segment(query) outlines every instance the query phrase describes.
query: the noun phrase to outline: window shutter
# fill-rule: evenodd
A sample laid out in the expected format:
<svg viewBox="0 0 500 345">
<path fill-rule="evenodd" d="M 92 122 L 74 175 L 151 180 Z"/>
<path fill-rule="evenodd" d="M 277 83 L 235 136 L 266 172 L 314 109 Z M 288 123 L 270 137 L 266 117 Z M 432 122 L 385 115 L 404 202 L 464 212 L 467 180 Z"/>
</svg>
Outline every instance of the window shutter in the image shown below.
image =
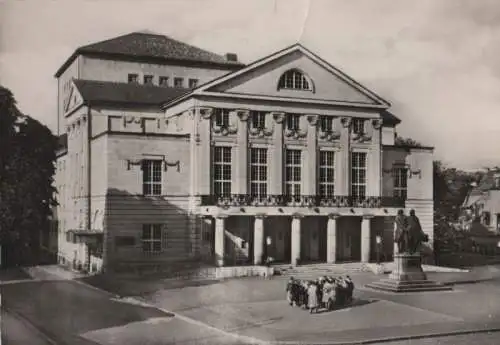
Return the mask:
<svg viewBox="0 0 500 345">
<path fill-rule="evenodd" d="M 161 236 L 162 244 L 162 250 L 166 250 L 168 246 L 168 240 L 167 225 L 163 224 L 165 225 L 162 225 L 162 238 Z"/>
</svg>

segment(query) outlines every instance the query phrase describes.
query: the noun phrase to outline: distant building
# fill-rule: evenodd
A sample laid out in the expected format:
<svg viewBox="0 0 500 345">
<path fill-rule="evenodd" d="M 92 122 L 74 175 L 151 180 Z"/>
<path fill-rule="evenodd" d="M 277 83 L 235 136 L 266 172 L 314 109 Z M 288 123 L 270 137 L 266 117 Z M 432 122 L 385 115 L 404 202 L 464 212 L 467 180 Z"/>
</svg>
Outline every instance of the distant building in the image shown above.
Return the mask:
<svg viewBox="0 0 500 345">
<path fill-rule="evenodd" d="M 385 253 L 390 257 L 393 249 L 393 218 L 399 208 L 415 209 L 425 231 L 433 238 L 432 147 L 395 146 L 395 129 L 400 120 L 388 111 L 389 103 L 299 44 L 294 45 L 244 66 L 233 53 L 220 56 L 160 35 L 133 33 L 77 49 L 56 73 L 59 90 L 58 114 L 60 135 L 67 135 L 67 146 L 58 153 L 56 183 L 58 189 L 59 261 L 79 269 L 114 270 L 124 265 L 202 261 L 216 265 L 261 264 L 266 257 L 294 264 L 308 262 L 368 261 L 374 258 L 375 236 L 383 235 Z"/>
</svg>

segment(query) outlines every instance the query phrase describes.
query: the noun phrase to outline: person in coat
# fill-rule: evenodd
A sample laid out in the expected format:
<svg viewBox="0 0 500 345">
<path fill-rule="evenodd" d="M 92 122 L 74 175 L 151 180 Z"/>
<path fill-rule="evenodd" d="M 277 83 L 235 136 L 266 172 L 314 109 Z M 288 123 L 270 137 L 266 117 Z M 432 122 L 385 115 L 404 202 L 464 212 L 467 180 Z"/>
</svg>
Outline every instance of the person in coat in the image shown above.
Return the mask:
<svg viewBox="0 0 500 345">
<path fill-rule="evenodd" d="M 309 285 L 307 290 L 308 294 L 308 308 L 310 312 L 311 313 L 316 312 L 319 306 L 318 304 L 317 293 L 318 286 L 314 283 L 312 281 Z"/>
<path fill-rule="evenodd" d="M 296 287 L 295 289 L 296 283 L 294 277 L 290 277 L 286 287 L 287 298 L 287 302 L 288 302 L 290 306 L 293 306 L 295 299 L 294 293 L 296 289 Z"/>
</svg>

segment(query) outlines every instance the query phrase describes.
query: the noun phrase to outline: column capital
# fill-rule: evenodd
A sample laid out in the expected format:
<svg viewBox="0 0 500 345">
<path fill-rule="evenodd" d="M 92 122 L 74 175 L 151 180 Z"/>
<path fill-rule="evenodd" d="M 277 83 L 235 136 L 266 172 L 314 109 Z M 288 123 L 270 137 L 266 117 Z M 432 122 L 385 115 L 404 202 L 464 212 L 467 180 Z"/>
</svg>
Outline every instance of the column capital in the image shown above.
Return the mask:
<svg viewBox="0 0 500 345">
<path fill-rule="evenodd" d="M 255 216 L 256 219 L 263 219 L 267 217 L 267 215 L 263 213 L 257 213 Z"/>
<path fill-rule="evenodd" d="M 339 216 L 341 215 L 334 213 L 329 213 L 328 216 L 329 219 L 336 220 L 341 217 Z"/>
<path fill-rule="evenodd" d="M 211 107 L 196 107 L 195 110 L 203 119 L 210 119 L 213 113 L 213 108 Z"/>
<path fill-rule="evenodd" d="M 219 214 L 213 217 L 217 219 L 221 219 L 223 220 L 229 217 L 227 216 L 229 215 L 223 214 Z"/>
<path fill-rule="evenodd" d="M 250 113 L 250 110 L 246 109 L 238 109 L 234 111 L 237 116 L 242 121 L 247 121 L 249 117 Z"/>
<path fill-rule="evenodd" d="M 285 117 L 285 113 L 283 112 L 271 112 L 272 116 L 276 123 L 280 124 L 283 123 Z"/>
<path fill-rule="evenodd" d="M 372 125 L 374 129 L 380 129 L 383 123 L 383 120 L 381 119 L 373 119 L 372 121 Z"/>
<path fill-rule="evenodd" d="M 344 128 L 349 128 L 351 124 L 352 120 L 352 118 L 350 117 L 342 117 L 341 120 L 341 122 Z"/>
<path fill-rule="evenodd" d="M 318 122 L 319 116 L 315 114 L 307 114 L 306 117 L 311 126 L 316 126 Z"/>
</svg>

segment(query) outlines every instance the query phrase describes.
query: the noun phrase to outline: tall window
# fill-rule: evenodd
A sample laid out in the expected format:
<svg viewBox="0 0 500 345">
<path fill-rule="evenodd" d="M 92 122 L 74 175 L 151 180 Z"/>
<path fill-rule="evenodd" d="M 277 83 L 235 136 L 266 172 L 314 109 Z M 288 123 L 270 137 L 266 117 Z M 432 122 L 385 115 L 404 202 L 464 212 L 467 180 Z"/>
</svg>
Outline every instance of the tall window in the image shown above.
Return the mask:
<svg viewBox="0 0 500 345">
<path fill-rule="evenodd" d="M 292 130 L 295 131 L 299 129 L 300 121 L 300 115 L 296 114 L 287 114 L 286 122 L 287 128 L 288 130 Z"/>
<path fill-rule="evenodd" d="M 161 195 L 162 191 L 162 161 L 158 160 L 144 160 L 142 164 L 143 182 L 143 194 L 147 196 L 156 196 Z"/>
<path fill-rule="evenodd" d="M 153 75 L 144 75 L 144 84 L 149 85 L 153 85 Z"/>
<path fill-rule="evenodd" d="M 250 114 L 252 115 L 251 118 L 252 128 L 257 129 L 264 129 L 265 127 L 265 112 L 262 112 L 254 111 Z"/>
<path fill-rule="evenodd" d="M 406 200 L 407 198 L 407 185 L 408 173 L 408 169 L 404 167 L 397 167 L 393 169 L 394 178 L 394 189 L 393 193 L 394 197 L 399 198 Z"/>
<path fill-rule="evenodd" d="M 143 224 L 142 235 L 141 239 L 144 253 L 158 253 L 162 251 L 163 244 L 162 237 L 162 224 Z"/>
<path fill-rule="evenodd" d="M 367 154 L 364 152 L 352 152 L 351 157 L 351 195 L 356 198 L 364 198 L 366 195 L 366 160 Z"/>
<path fill-rule="evenodd" d="M 301 90 L 310 90 L 311 86 L 305 76 L 300 71 L 296 70 L 289 70 L 282 75 L 279 80 L 278 87 L 279 88 Z"/>
<path fill-rule="evenodd" d="M 250 190 L 252 196 L 267 196 L 267 149 L 263 148 L 251 148 L 250 173 Z"/>
<path fill-rule="evenodd" d="M 214 147 L 213 171 L 214 175 L 213 179 L 214 187 L 214 195 L 231 195 L 231 183 L 232 179 L 231 170 L 231 147 Z"/>
<path fill-rule="evenodd" d="M 364 132 L 364 125 L 365 121 L 364 119 L 360 119 L 354 118 L 352 124 L 352 133 L 359 135 L 362 135 Z"/>
<path fill-rule="evenodd" d="M 320 196 L 325 197 L 333 197 L 334 195 L 335 178 L 334 173 L 334 151 L 320 151 L 319 162 L 319 192 Z"/>
<path fill-rule="evenodd" d="M 138 75 L 139 74 L 128 74 L 128 82 L 131 83 L 137 83 L 139 82 Z"/>
<path fill-rule="evenodd" d="M 329 116 L 321 116 L 320 119 L 320 130 L 323 132 L 331 132 L 333 129 L 333 117 Z"/>
<path fill-rule="evenodd" d="M 299 196 L 301 192 L 301 150 L 286 150 L 285 172 L 286 172 L 285 180 L 286 194 L 289 195 Z"/>
<path fill-rule="evenodd" d="M 217 126 L 222 127 L 228 127 L 229 125 L 229 109 L 223 109 L 217 108 L 219 109 L 215 109 L 215 122 Z"/>
</svg>

